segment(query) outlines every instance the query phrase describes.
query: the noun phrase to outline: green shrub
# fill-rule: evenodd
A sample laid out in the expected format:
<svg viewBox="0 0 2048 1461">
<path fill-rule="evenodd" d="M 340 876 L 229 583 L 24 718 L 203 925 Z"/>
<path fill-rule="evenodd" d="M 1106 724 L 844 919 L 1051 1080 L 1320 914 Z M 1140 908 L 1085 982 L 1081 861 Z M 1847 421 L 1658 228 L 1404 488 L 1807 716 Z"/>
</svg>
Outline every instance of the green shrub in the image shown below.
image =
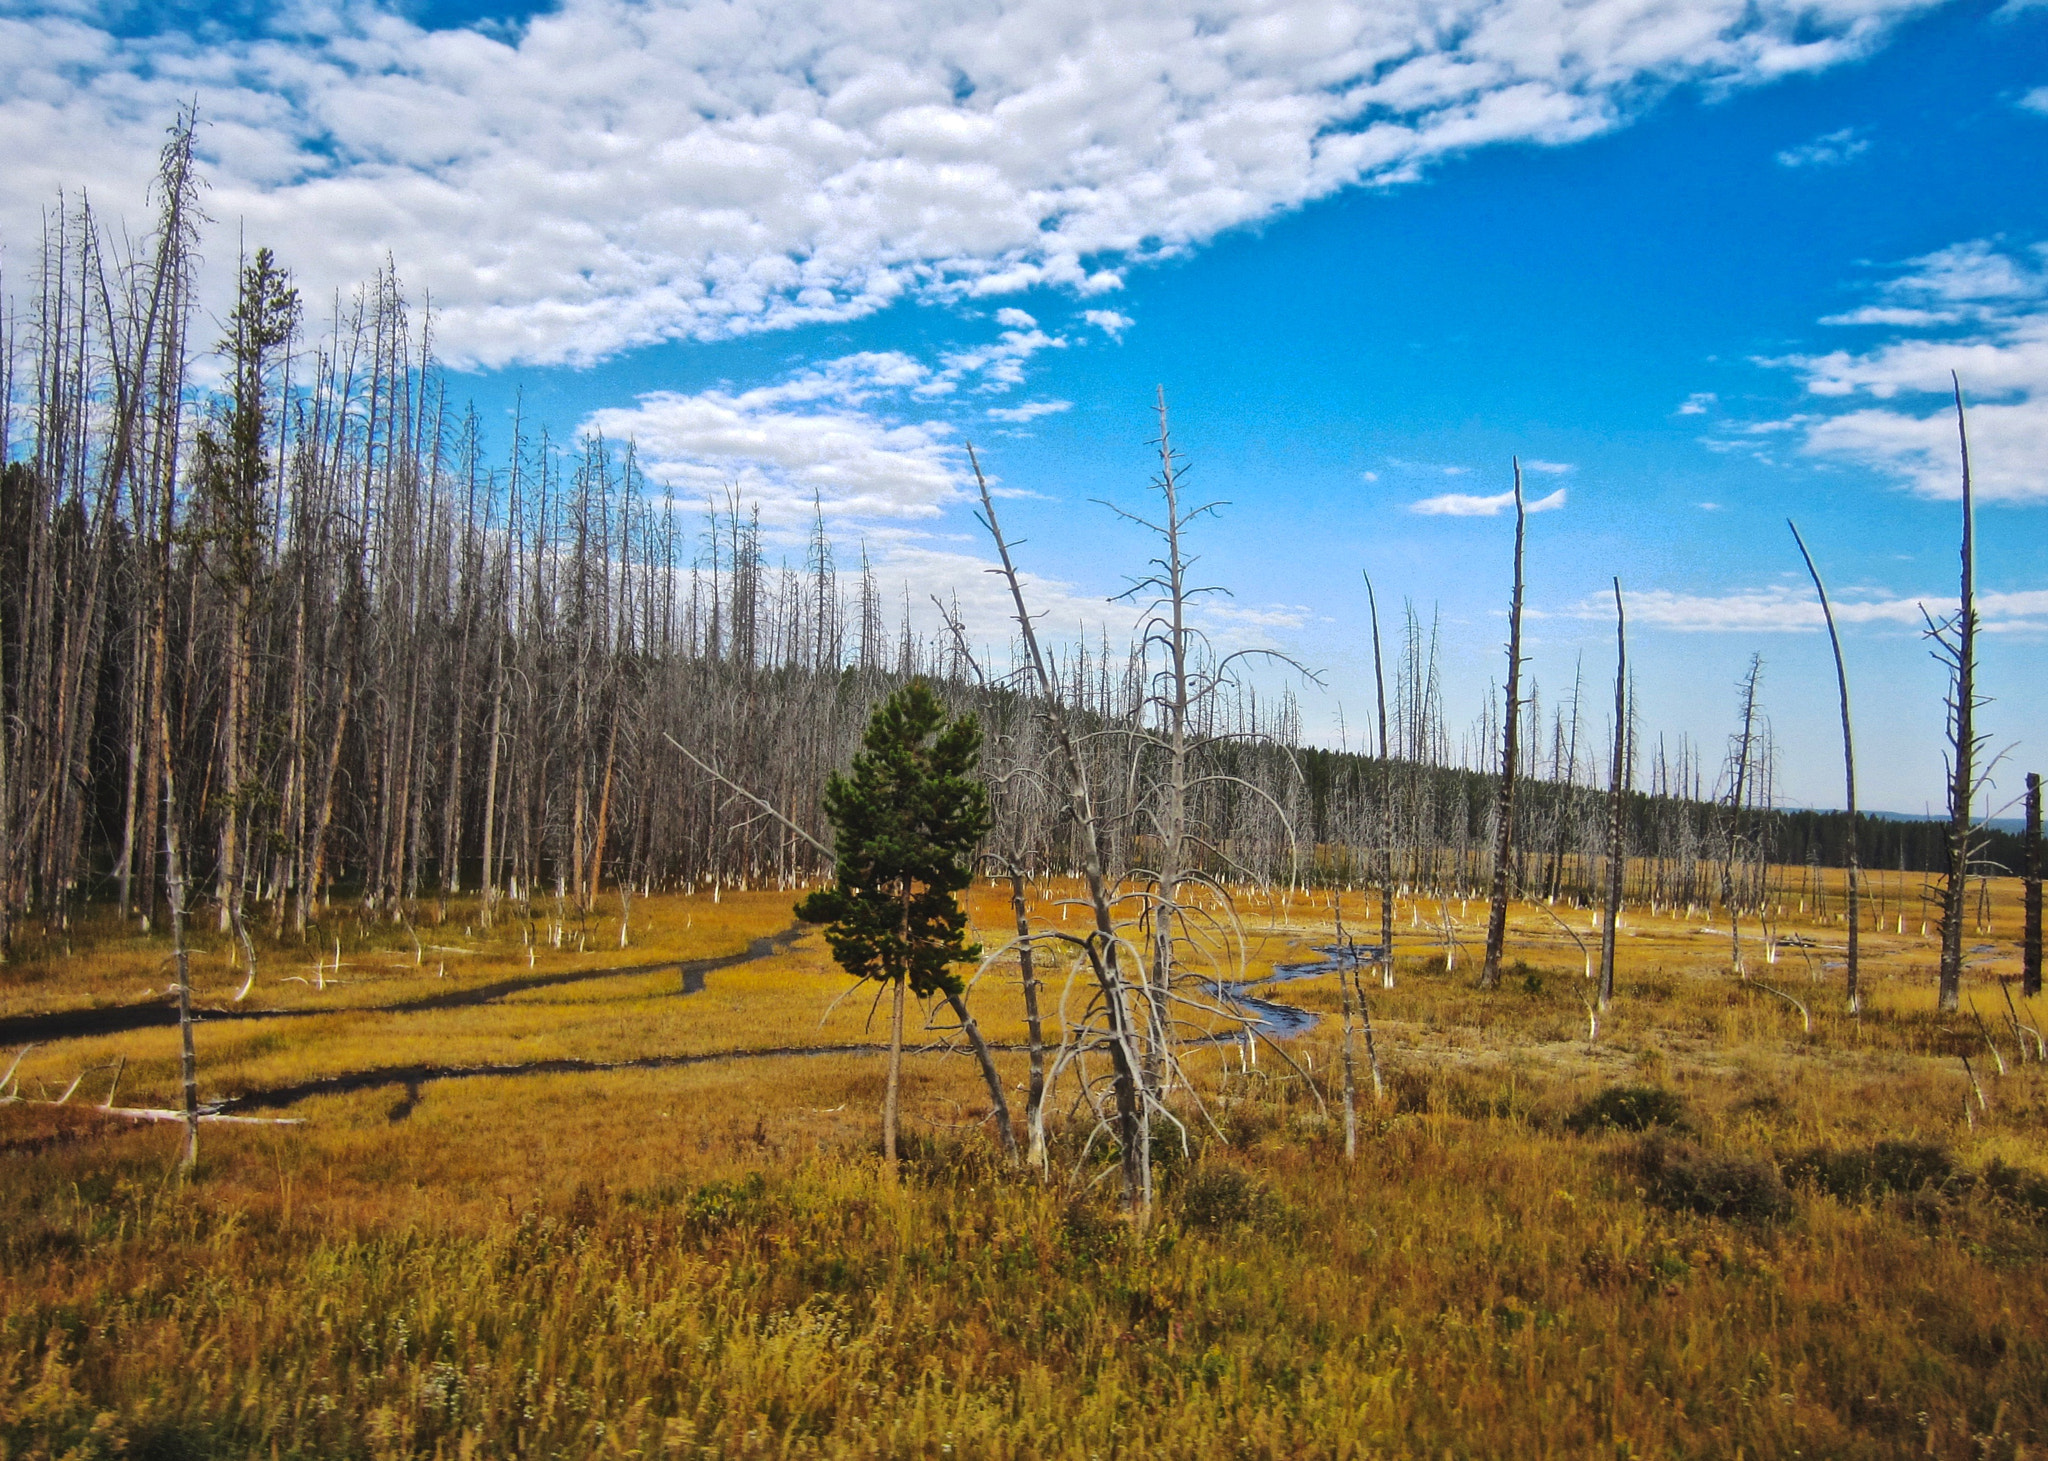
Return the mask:
<svg viewBox="0 0 2048 1461">
<path fill-rule="evenodd" d="M 1660 1126 L 1682 1130 L 1688 1128 L 1685 1103 L 1675 1092 L 1656 1086 L 1622 1085 L 1606 1088 L 1582 1103 L 1565 1121 L 1569 1129 L 1580 1134 L 1605 1130 L 1641 1131 Z"/>
<path fill-rule="evenodd" d="M 1792 1199 L 1774 1163 L 1745 1156 L 1711 1152 L 1689 1142 L 1668 1140 L 1658 1135 L 1645 1142 L 1637 1154 L 1637 1169 L 1649 1200 L 1668 1209 L 1725 1218 L 1765 1220 L 1787 1216 L 1792 1208 Z"/>
<path fill-rule="evenodd" d="M 1967 1182 L 1967 1175 L 1959 1173 L 1951 1154 L 1938 1143 L 1906 1141 L 1880 1141 L 1867 1150 L 1812 1149 L 1793 1158 L 1786 1166 L 1786 1175 L 1846 1201 L 1861 1201 L 1897 1194 L 1914 1194 L 1929 1188 L 1943 1191 Z"/>
<path fill-rule="evenodd" d="M 1994 1158 L 1985 1169 L 1983 1176 L 1984 1187 L 1997 1199 L 2020 1209 L 2038 1219 L 2048 1219 L 2048 1177 Z"/>
<path fill-rule="evenodd" d="M 1224 1164 L 1203 1163 L 1194 1168 L 1179 1187 L 1178 1205 L 1182 1223 L 1189 1228 L 1217 1230 L 1259 1221 L 1272 1215 L 1274 1203 L 1261 1182 L 1240 1168 Z"/>
<path fill-rule="evenodd" d="M 760 1172 L 754 1172 L 739 1180 L 716 1180 L 697 1187 L 685 1201 L 683 1217 L 687 1225 L 698 1232 L 707 1234 L 719 1232 L 759 1212 L 766 1189 L 766 1181 Z"/>
</svg>

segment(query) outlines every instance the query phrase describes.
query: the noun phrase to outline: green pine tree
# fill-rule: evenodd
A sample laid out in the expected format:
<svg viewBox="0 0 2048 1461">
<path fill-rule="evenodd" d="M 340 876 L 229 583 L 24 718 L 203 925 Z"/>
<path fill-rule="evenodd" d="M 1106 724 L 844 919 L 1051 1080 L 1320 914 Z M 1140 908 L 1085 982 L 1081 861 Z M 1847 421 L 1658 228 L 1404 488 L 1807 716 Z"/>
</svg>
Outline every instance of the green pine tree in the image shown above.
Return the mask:
<svg viewBox="0 0 2048 1461">
<path fill-rule="evenodd" d="M 837 963 L 856 978 L 886 981 L 893 986 L 889 1065 L 883 1115 L 883 1155 L 892 1166 L 897 1160 L 898 1100 L 906 991 L 925 998 L 943 994 L 958 1011 L 963 984 L 952 966 L 978 958 L 981 948 L 968 940 L 966 915 L 958 895 L 970 884 L 973 850 L 991 824 L 986 791 L 975 774 L 981 730 L 972 714 L 949 720 L 943 703 L 924 681 L 916 679 L 876 707 L 848 776 L 832 775 L 825 794 L 825 808 L 835 828 L 835 884 L 807 896 L 794 910 L 801 920 L 823 924 Z"/>
</svg>

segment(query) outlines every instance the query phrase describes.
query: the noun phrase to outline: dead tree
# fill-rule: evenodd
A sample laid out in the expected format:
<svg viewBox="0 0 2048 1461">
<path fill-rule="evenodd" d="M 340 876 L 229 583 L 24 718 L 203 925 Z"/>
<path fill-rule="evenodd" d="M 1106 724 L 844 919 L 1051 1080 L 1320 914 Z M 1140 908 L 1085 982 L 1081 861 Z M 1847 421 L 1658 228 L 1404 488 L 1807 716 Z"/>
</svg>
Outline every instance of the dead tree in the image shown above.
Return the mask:
<svg viewBox="0 0 2048 1461">
<path fill-rule="evenodd" d="M 1003 535 L 986 480 L 970 446 L 969 460 L 979 488 L 982 522 L 997 548 L 1002 574 L 1009 589 L 1025 654 L 1025 666 L 1039 695 L 1040 710 L 1057 751 L 1068 809 L 1073 821 L 1095 929 L 1082 941 L 1084 954 L 1097 981 L 1108 1026 L 1106 1042 L 1112 1066 L 1112 1091 L 1124 1199 L 1131 1212 L 1142 1220 L 1149 1213 L 1153 1198 L 1149 1138 L 1150 1094 L 1143 1086 L 1143 1038 L 1134 1022 L 1133 991 L 1121 964 L 1122 941 L 1113 916 L 1113 899 L 1103 855 L 1103 832 L 1088 767 L 1068 720 L 1062 696 L 1042 651 L 1008 542 Z"/>
<path fill-rule="evenodd" d="M 1754 653 L 1738 687 L 1740 696 L 1740 730 L 1731 738 L 1729 754 L 1729 789 L 1726 813 L 1721 884 L 1722 900 L 1730 922 L 1731 952 L 1734 971 L 1746 978 L 1740 935 L 1740 901 L 1746 892 L 1735 870 L 1744 848 L 1744 816 L 1748 803 L 1751 775 L 1756 753 L 1758 690 L 1762 668 L 1762 655 Z"/>
<path fill-rule="evenodd" d="M 1380 955 L 1383 988 L 1394 988 L 1396 978 L 1394 951 L 1396 805 L 1394 774 L 1395 754 L 1390 741 L 1381 638 L 1375 598 L 1369 575 L 1365 577 L 1373 642 L 1379 756 L 1382 770 L 1379 850 L 1380 920 Z"/>
<path fill-rule="evenodd" d="M 2024 854 L 2024 917 L 2022 993 L 2030 998 L 2041 992 L 2043 941 L 2041 871 L 2041 779 L 2039 773 L 2029 773 L 2026 779 Z"/>
<path fill-rule="evenodd" d="M 1846 812 L 1847 940 L 1846 967 L 1846 994 L 1849 1013 L 1860 1012 L 1859 941 L 1861 880 L 1858 851 L 1857 802 L 1850 700 L 1845 663 L 1836 626 L 1825 587 L 1795 523 L 1787 522 L 1814 584 L 1821 607 L 1836 669 L 1844 754 Z"/>
<path fill-rule="evenodd" d="M 1499 984 L 1507 920 L 1520 717 L 1519 680 L 1521 664 L 1521 627 L 1524 593 L 1524 550 L 1526 519 L 1519 461 L 1514 462 L 1513 498 L 1516 516 L 1512 595 L 1510 613 L 1506 696 L 1493 851 L 1492 881 L 1484 961 L 1480 982 L 1481 988 L 1492 989 Z"/>
<path fill-rule="evenodd" d="M 1961 527 L 1959 600 L 1956 614 L 1938 622 L 1926 614 L 1926 634 L 1934 645 L 1933 656 L 1947 668 L 1951 680 L 1947 701 L 1949 815 L 1946 856 L 1940 903 L 1939 1010 L 1958 1010 L 1968 879 L 1976 846 L 1972 810 L 1976 791 L 1975 760 L 1983 739 L 1975 730 L 1974 713 L 1979 703 L 1975 688 L 1975 639 L 1978 623 L 1974 600 L 1974 515 L 1966 420 L 1959 380 L 1952 375 L 1961 465 Z"/>
<path fill-rule="evenodd" d="M 1629 760 L 1625 612 L 1618 576 L 1613 582 L 1617 619 L 1617 664 L 1615 698 L 1615 731 L 1610 779 L 1607 838 L 1607 876 L 1601 934 L 1600 971 L 1595 1013 L 1607 1010 L 1614 996 L 1616 942 L 1625 873 L 1624 816 Z"/>
</svg>

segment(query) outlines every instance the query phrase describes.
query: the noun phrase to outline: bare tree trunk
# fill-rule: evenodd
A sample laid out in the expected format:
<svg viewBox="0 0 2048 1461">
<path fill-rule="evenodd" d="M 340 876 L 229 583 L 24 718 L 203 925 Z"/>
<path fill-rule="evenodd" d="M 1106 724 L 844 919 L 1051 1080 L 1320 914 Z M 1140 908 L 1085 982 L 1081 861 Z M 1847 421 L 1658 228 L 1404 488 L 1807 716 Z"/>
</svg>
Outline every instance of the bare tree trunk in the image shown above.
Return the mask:
<svg viewBox="0 0 2048 1461">
<path fill-rule="evenodd" d="M 1347 1162 L 1355 1161 L 1357 1149 L 1356 1089 L 1354 1043 L 1356 952 L 1344 937 L 1341 909 L 1341 895 L 1333 895 L 1333 916 L 1336 930 L 1338 970 L 1342 1003 L 1343 1026 L 1342 1047 L 1344 1131 L 1345 1136 L 1344 1155 Z"/>
<path fill-rule="evenodd" d="M 1601 945 L 1601 959 L 1596 1011 L 1606 1011 L 1614 997 L 1616 940 L 1622 897 L 1626 855 L 1623 837 L 1628 755 L 1628 725 L 1625 614 L 1618 576 L 1613 582 L 1617 614 L 1617 663 L 1615 705 L 1615 735 L 1610 783 L 1607 852 L 1608 863 Z"/>
<path fill-rule="evenodd" d="M 1847 935 L 1846 997 L 1850 1014 L 1859 1013 L 1861 1004 L 1859 946 L 1861 880 L 1857 820 L 1858 815 L 1850 699 L 1844 658 L 1830 604 L 1820 575 L 1794 523 L 1787 521 L 1813 581 L 1821 606 L 1836 667 L 1844 752 L 1846 809 Z"/>
<path fill-rule="evenodd" d="M 1734 747 L 1728 820 L 1721 889 L 1724 905 L 1730 921 L 1731 953 L 1734 970 L 1740 976 L 1747 977 L 1741 948 L 1739 900 L 1742 892 L 1735 874 L 1736 860 L 1742 845 L 1742 819 L 1748 793 L 1749 775 L 1752 762 L 1757 706 L 1757 690 L 1762 668 L 1761 656 L 1753 654 L 1741 685 L 1741 728 Z"/>
<path fill-rule="evenodd" d="M 482 900 L 481 919 L 484 929 L 492 928 L 498 890 L 495 843 L 497 790 L 500 756 L 503 695 L 499 680 L 502 668 L 502 641 L 494 652 L 492 709 L 488 735 L 489 742 L 483 804 L 482 847 Z"/>
<path fill-rule="evenodd" d="M 893 980 L 889 1049 L 883 1115 L 883 1159 L 893 1176 L 899 1161 L 898 1147 L 899 1097 L 906 996 L 906 978 L 900 975 Z"/>
<path fill-rule="evenodd" d="M 1974 758 L 1979 743 L 1974 728 L 1974 643 L 1977 621 L 1974 605 L 1974 524 L 1971 472 L 1963 401 L 1958 380 L 1954 384 L 1962 474 L 1962 516 L 1959 610 L 1948 626 L 1953 638 L 1936 637 L 1953 675 L 1949 710 L 1951 770 L 1947 866 L 1943 893 L 1938 1008 L 1944 1012 L 1958 1010 L 1963 951 L 1963 924 L 1974 837 L 1971 815 L 1975 789 Z"/>
<path fill-rule="evenodd" d="M 980 492 L 984 523 L 996 545 L 1030 666 L 1040 693 L 1045 716 L 1066 771 L 1066 796 L 1082 852 L 1084 881 L 1088 889 L 1096 929 L 1085 948 L 1102 993 L 1107 1016 L 1124 1198 L 1132 1213 L 1141 1219 L 1150 1213 L 1152 1190 L 1147 1096 L 1141 1087 L 1142 1065 L 1131 1022 L 1126 982 L 1119 967 L 1119 946 L 1102 849 L 1102 833 L 1084 760 L 1068 726 L 1060 697 L 1039 648 L 1034 623 L 1025 602 L 1021 583 L 994 509 L 992 497 L 970 446 L 970 460 Z"/>
<path fill-rule="evenodd" d="M 1498 986 L 1506 930 L 1520 718 L 1519 675 L 1521 660 L 1521 626 L 1524 592 L 1524 550 L 1526 517 L 1518 458 L 1514 465 L 1514 501 L 1516 516 L 1513 593 L 1511 606 L 1501 771 L 1497 797 L 1491 892 L 1485 957 L 1479 986 L 1488 990 Z"/>
<path fill-rule="evenodd" d="M 1006 1158 L 1013 1164 L 1018 1160 L 1018 1149 L 1000 1074 L 994 1063 L 989 1047 L 960 995 L 947 989 L 945 998 L 959 1021 L 979 1064 L 991 1101 L 991 1118 L 996 1128 L 999 1144 Z"/>
<path fill-rule="evenodd" d="M 2042 816 L 2041 776 L 2037 773 L 2029 773 L 2026 782 L 2026 798 L 2023 875 L 2024 881 L 2024 915 L 2022 993 L 2030 998 L 2041 992 L 2043 945 L 2041 870 Z"/>
<path fill-rule="evenodd" d="M 167 885 L 176 969 L 181 1050 L 182 1109 L 186 1127 L 186 1139 L 180 1161 L 181 1171 L 189 1175 L 196 1165 L 198 1150 L 198 1108 L 190 981 L 190 966 L 184 933 L 185 882 L 178 844 L 177 819 L 173 772 L 167 748 L 162 772 L 166 803 L 164 816 Z M 167 727 L 162 742 L 169 748 Z"/>
<path fill-rule="evenodd" d="M 1050 1169 L 1045 1137 L 1044 1107 L 1046 1095 L 1045 1050 L 1039 1000 L 1039 986 L 1027 912 L 1026 883 L 1023 871 L 1014 862 L 1009 869 L 1027 1028 L 1029 1071 L 1026 1112 L 1027 1162 L 1042 1175 Z"/>
<path fill-rule="evenodd" d="M 1380 954 L 1383 988 L 1393 989 L 1396 980 L 1394 950 L 1396 809 L 1395 804 L 1394 751 L 1389 739 L 1387 706 L 1380 631 L 1373 589 L 1368 575 L 1364 580 L 1367 587 L 1373 642 L 1379 750 L 1383 773 L 1379 882 L 1380 886 Z"/>
</svg>

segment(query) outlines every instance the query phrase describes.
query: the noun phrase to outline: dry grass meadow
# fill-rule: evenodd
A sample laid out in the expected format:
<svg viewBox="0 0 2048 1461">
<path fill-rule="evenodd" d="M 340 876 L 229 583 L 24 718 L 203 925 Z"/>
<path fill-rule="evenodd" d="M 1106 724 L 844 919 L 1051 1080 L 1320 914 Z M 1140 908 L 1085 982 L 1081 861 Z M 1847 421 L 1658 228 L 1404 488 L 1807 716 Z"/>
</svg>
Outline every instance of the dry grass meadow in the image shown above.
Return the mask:
<svg viewBox="0 0 2048 1461">
<path fill-rule="evenodd" d="M 1000 1457 L 2013 1457 L 2048 1454 L 2048 1090 L 1997 981 L 2016 972 L 2018 884 L 1994 882 L 1956 1018 L 1934 1012 L 1935 943 L 1917 928 L 1865 936 L 1867 1009 L 1843 1012 L 1839 919 L 1785 911 L 1775 964 L 1751 937 L 1751 970 L 1789 999 L 1738 983 L 1706 916 L 1628 915 L 1618 1001 L 1589 1042 L 1580 952 L 1557 921 L 1592 943 L 1588 913 L 1517 907 L 1505 987 L 1473 988 L 1484 905 L 1401 904 L 1398 986 L 1371 992 L 1385 1097 L 1364 1086 L 1359 1160 L 1342 1159 L 1338 990 L 1327 975 L 1271 992 L 1324 1018 L 1250 1070 L 1236 1045 L 1194 1050 L 1187 1065 L 1212 1116 L 1190 1159 L 1162 1141 L 1160 1215 L 1141 1231 L 1116 1216 L 1113 1172 L 1060 1107 L 1053 1182 L 1004 1170 L 982 1124 L 986 1099 L 971 1057 L 929 1034 L 906 1065 L 911 1161 L 890 1181 L 875 1156 L 882 1022 L 844 985 L 815 930 L 708 973 L 686 996 L 677 963 L 737 954 L 792 925 L 786 891 L 636 899 L 626 949 L 612 898 L 590 918 L 479 929 L 464 904 L 409 929 L 329 912 L 318 974 L 311 945 L 267 947 L 249 1000 L 209 924 L 194 969 L 202 1006 L 306 1013 L 206 1022 L 198 1030 L 202 1094 L 304 1125 L 206 1125 L 196 1179 L 176 1176 L 179 1129 L 96 1112 L 120 1063 L 119 1105 L 175 1105 L 174 1028 L 37 1042 L 0 1121 L 0 1456 L 19 1457 L 995 1456 Z M 0 975 L 0 1020 L 160 996 L 166 944 L 103 926 L 25 949 Z M 1254 971 L 1329 941 L 1330 892 L 1245 900 Z M 997 964 L 972 997 L 991 1040 L 1023 1040 L 1014 968 Z M 1007 897 L 978 885 L 972 911 L 993 946 L 1008 921 Z M 1469 945 L 1446 972 L 1440 935 L 1447 910 Z M 1344 895 L 1347 921 L 1377 921 L 1364 891 Z"/>
</svg>

